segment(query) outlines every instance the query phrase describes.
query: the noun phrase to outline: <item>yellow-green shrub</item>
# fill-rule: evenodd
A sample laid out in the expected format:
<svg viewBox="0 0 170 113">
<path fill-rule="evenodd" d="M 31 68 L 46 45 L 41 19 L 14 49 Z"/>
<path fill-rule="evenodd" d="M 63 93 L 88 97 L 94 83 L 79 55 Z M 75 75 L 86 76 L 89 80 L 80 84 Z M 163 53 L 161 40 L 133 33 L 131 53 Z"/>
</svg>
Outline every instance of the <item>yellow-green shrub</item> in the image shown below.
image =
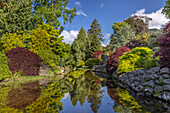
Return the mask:
<svg viewBox="0 0 170 113">
<path fill-rule="evenodd" d="M 14 48 L 19 47 L 26 47 L 26 43 L 25 43 L 28 37 L 28 34 L 26 34 L 22 32 L 17 31 L 17 33 L 7 33 L 1 38 L 0 45 L 1 46 L 0 49 L 1 51 L 6 52 Z"/>
<path fill-rule="evenodd" d="M 99 65 L 100 59 L 98 58 L 89 58 L 85 63 L 85 65 L 89 67 L 93 67 L 95 65 Z"/>
<path fill-rule="evenodd" d="M 149 42 L 149 37 L 150 35 L 146 33 L 145 33 L 141 35 L 137 35 L 137 39 L 142 41 L 143 43 L 148 44 Z"/>
<path fill-rule="evenodd" d="M 11 71 L 9 70 L 8 63 L 9 60 L 4 53 L 0 52 L 0 81 L 7 78 L 11 77 L 12 75 Z"/>
<path fill-rule="evenodd" d="M 153 66 L 154 66 L 154 59 L 153 61 L 152 57 L 154 53 L 152 50 L 146 47 L 137 47 L 133 49 L 130 52 L 124 53 L 124 55 L 119 58 L 118 71 L 120 73 L 132 71 L 144 68 L 149 68 Z"/>
<path fill-rule="evenodd" d="M 58 73 L 56 72 L 60 71 L 59 66 L 58 68 L 60 57 L 52 52 L 53 51 L 47 50 L 38 50 L 37 53 L 43 61 L 42 64 L 44 64 L 44 63 L 50 68 L 51 68 L 54 73 Z"/>
</svg>

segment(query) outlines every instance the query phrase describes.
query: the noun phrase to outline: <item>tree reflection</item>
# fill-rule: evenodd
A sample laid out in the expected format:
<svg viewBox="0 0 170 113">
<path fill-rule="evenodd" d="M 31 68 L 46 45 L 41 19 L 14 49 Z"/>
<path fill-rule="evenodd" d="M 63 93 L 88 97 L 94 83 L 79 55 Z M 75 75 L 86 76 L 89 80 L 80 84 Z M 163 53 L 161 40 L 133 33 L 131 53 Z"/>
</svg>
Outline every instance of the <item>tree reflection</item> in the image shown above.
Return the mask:
<svg viewBox="0 0 170 113">
<path fill-rule="evenodd" d="M 97 113 L 97 112 L 101 105 L 101 101 L 103 96 L 103 91 L 100 91 L 101 87 L 101 84 L 97 83 L 95 83 L 93 78 L 87 77 L 89 78 L 85 77 L 90 75 L 87 75 L 83 74 L 78 77 L 71 76 L 67 77 L 66 77 L 63 79 L 59 81 L 59 87 L 64 90 L 67 90 L 69 92 L 73 107 L 74 106 L 76 106 L 79 101 L 82 107 L 83 105 L 86 100 L 87 98 L 87 101 L 92 105 L 90 105 L 93 112 L 96 113 Z M 98 79 L 98 77 L 93 77 L 96 78 Z"/>
<path fill-rule="evenodd" d="M 34 83 L 29 83 L 22 85 L 22 88 L 12 88 L 8 93 L 7 99 L 6 101 L 6 105 L 12 108 L 19 109 L 23 109 L 27 106 L 31 104 L 32 102 L 37 100 L 40 96 L 41 92 L 41 90 L 39 86 L 38 82 L 32 82 Z"/>
</svg>

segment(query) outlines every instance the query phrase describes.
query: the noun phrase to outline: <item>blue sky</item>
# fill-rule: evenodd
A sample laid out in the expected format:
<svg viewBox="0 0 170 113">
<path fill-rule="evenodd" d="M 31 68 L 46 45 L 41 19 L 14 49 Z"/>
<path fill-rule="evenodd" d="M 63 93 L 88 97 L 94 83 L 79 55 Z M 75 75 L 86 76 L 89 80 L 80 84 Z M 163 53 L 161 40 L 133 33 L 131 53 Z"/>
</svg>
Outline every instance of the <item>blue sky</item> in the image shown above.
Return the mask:
<svg viewBox="0 0 170 113">
<path fill-rule="evenodd" d="M 165 18 L 165 16 L 161 13 L 162 9 L 165 5 L 166 0 L 70 0 L 69 5 L 68 3 L 68 8 L 73 8 L 76 4 L 77 8 L 77 15 L 72 21 L 72 23 L 68 23 L 65 25 L 65 29 L 61 35 L 65 36 L 64 37 L 64 42 L 69 43 L 71 44 L 76 37 L 78 32 L 82 26 L 87 30 L 89 29 L 92 22 L 95 18 L 99 21 L 98 22 L 102 27 L 102 33 L 105 37 L 105 42 L 102 43 L 106 46 L 109 42 L 110 33 L 111 34 L 113 33 L 112 24 L 115 22 L 120 22 L 134 14 L 141 15 L 145 15 L 152 18 L 154 20 L 153 21 L 149 23 L 149 28 L 159 28 L 163 25 L 167 23 L 169 20 Z"/>
</svg>

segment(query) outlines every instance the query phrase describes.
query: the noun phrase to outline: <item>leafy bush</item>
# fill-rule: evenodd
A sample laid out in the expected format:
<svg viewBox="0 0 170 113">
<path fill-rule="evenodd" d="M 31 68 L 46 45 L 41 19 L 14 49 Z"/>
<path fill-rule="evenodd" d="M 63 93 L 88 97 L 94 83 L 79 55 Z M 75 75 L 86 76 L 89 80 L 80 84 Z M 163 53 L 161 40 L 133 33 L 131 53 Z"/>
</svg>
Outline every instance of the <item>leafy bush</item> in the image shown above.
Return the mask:
<svg viewBox="0 0 170 113">
<path fill-rule="evenodd" d="M 118 72 L 120 73 L 132 71 L 144 68 L 149 68 L 155 65 L 154 64 L 152 57 L 154 53 L 152 50 L 146 47 L 137 47 L 131 50 L 131 51 L 126 53 L 122 56 L 120 57 L 118 67 Z"/>
<path fill-rule="evenodd" d="M 150 35 L 146 33 L 145 33 L 141 35 L 137 35 L 137 39 L 140 40 L 147 45 L 149 43 L 149 39 L 148 41 Z"/>
<path fill-rule="evenodd" d="M 95 65 L 99 65 L 100 59 L 98 58 L 89 58 L 85 63 L 85 65 L 91 68 L 92 67 Z"/>
<path fill-rule="evenodd" d="M 129 48 L 132 49 L 138 47 L 142 47 L 147 45 L 140 40 L 142 39 L 137 40 L 139 39 L 132 39 L 132 40 L 124 45 L 124 46 Z"/>
<path fill-rule="evenodd" d="M 105 53 L 102 51 L 97 51 L 95 52 L 94 53 L 93 58 L 100 58 L 101 55 Z"/>
<path fill-rule="evenodd" d="M 37 53 L 38 50 L 51 50 L 56 54 L 62 57 L 68 57 L 70 49 L 71 48 L 69 44 L 66 44 L 62 42 L 63 38 L 62 35 L 60 38 L 59 35 L 59 30 L 55 29 L 52 28 L 54 27 L 43 23 L 42 25 L 37 25 L 38 27 L 30 32 L 31 35 L 29 37 L 30 43 L 29 41 L 30 46 L 29 49 L 34 52 Z"/>
<path fill-rule="evenodd" d="M 169 67 L 170 69 L 170 59 L 169 61 L 170 57 L 170 34 L 169 36 L 170 32 L 170 25 L 169 23 L 166 27 L 165 32 L 167 32 L 169 33 L 164 36 L 159 37 L 159 40 L 158 38 L 160 49 L 159 54 L 161 57 L 159 61 L 161 67 Z"/>
<path fill-rule="evenodd" d="M 17 33 L 7 33 L 1 38 L 0 45 L 0 50 L 4 52 L 6 52 L 12 49 L 12 48 L 21 47 L 26 47 L 26 43 L 25 43 L 27 39 L 28 36 L 29 35 L 22 32 L 17 31 Z"/>
<path fill-rule="evenodd" d="M 108 74 L 110 75 L 117 69 L 119 57 L 123 55 L 125 51 L 126 52 L 129 52 L 131 50 L 127 47 L 121 47 L 117 49 L 116 50 L 113 54 L 112 52 L 107 59 L 107 63 L 106 68 Z"/>
<path fill-rule="evenodd" d="M 8 63 L 9 60 L 4 53 L 0 52 L 0 81 L 7 78 L 11 77 L 12 75 L 11 71 L 9 70 Z"/>
<path fill-rule="evenodd" d="M 8 58 L 10 59 L 10 63 L 9 68 L 11 70 L 12 74 L 13 74 L 18 71 L 23 71 L 23 74 L 27 76 L 37 76 L 39 72 L 41 64 L 41 58 L 36 54 L 32 52 L 25 48 L 19 47 L 15 48 L 13 48 L 13 49 L 5 53 Z"/>
<path fill-rule="evenodd" d="M 42 60 L 42 64 L 44 64 L 45 63 L 48 67 L 52 69 L 53 73 L 54 71 L 56 75 L 56 72 L 60 71 L 59 66 L 58 68 L 60 57 L 52 52 L 53 51 L 47 50 L 39 50 L 37 53 L 40 57 Z"/>
</svg>

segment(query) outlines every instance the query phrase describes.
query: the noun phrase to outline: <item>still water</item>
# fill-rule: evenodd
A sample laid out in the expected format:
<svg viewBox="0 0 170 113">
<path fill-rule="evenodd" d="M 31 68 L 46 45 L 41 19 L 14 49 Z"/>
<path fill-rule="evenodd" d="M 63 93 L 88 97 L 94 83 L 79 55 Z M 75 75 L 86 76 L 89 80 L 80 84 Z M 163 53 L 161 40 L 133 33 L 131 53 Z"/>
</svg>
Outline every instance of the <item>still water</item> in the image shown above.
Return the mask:
<svg viewBox="0 0 170 113">
<path fill-rule="evenodd" d="M 109 80 L 95 76 L 95 74 L 88 71 L 75 71 L 67 75 L 63 79 L 57 80 L 50 80 L 46 79 L 36 82 L 29 83 L 16 86 L 0 86 L 0 113 L 58 113 L 56 112 L 63 113 L 168 113 L 169 104 L 164 102 L 153 99 L 135 99 L 135 97 L 131 96 L 128 91 L 117 86 L 116 86 L 112 80 Z"/>
</svg>

